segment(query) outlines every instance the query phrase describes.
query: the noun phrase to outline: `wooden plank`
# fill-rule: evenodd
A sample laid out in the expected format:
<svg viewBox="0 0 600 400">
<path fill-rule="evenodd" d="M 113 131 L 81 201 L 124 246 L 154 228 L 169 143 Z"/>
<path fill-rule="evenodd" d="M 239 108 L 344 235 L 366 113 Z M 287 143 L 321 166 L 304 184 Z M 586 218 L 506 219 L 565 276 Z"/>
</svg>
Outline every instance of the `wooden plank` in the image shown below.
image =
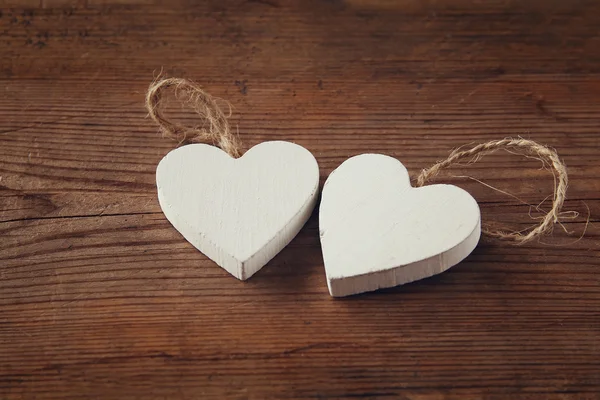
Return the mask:
<svg viewBox="0 0 600 400">
<path fill-rule="evenodd" d="M 352 0 L 324 2 L 214 0 L 153 5 L 130 2 L 50 2 L 2 2 L 0 21 L 0 187 L 0 398 L 133 398 L 282 399 L 294 398 L 527 399 L 596 399 L 600 391 L 599 173 L 600 127 L 600 3 L 587 1 L 476 2 L 465 0 L 423 1 Z M 176 145 L 158 135 L 143 106 L 147 85 L 159 72 L 200 81 L 211 94 L 229 100 L 235 109 L 231 120 L 247 147 L 269 140 L 290 140 L 307 147 L 318 159 L 322 181 L 347 157 L 371 151 L 398 157 L 413 176 L 462 144 L 519 135 L 556 147 L 569 168 L 570 186 L 565 210 L 579 211 L 580 216 L 555 229 L 555 236 L 521 246 L 483 242 L 468 259 L 444 274 L 395 289 L 335 301 L 329 298 L 319 243 L 317 211 L 292 243 L 248 282 L 238 282 L 187 243 L 167 222 L 158 205 L 154 175 L 157 162 Z M 534 161 L 499 153 L 472 165 L 453 168 L 439 180 L 465 187 L 480 203 L 483 222 L 497 221 L 517 230 L 531 225 L 528 206 L 461 176 L 470 175 L 537 206 L 552 190 L 552 176 Z M 194 115 L 174 105 L 169 110 L 172 116 L 190 124 Z"/>
</svg>

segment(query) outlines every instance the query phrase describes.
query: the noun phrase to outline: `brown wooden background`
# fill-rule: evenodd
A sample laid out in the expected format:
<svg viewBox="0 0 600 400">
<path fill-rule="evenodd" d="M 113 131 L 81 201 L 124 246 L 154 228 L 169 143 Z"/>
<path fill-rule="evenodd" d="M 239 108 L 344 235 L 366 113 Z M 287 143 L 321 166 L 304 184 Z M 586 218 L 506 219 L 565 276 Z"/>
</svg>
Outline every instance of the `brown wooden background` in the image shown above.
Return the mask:
<svg viewBox="0 0 600 400">
<path fill-rule="evenodd" d="M 600 1 L 335 0 L 272 0 L 171 2 L 152 6 L 150 1 L 35 1 L 3 3 L 0 18 L 0 399 L 92 398 L 97 399 L 338 399 L 600 399 L 600 195 Z M 519 135 L 556 147 L 568 165 L 571 183 L 566 209 L 581 212 L 551 237 L 523 246 L 483 242 L 469 259 L 440 276 L 391 290 L 335 300 L 328 296 L 319 244 L 317 212 L 291 245 L 248 282 L 238 282 L 195 250 L 167 223 L 156 200 L 155 165 L 175 144 L 160 137 L 145 112 L 142 101 L 147 86 L 161 70 L 165 75 L 197 79 L 214 95 L 228 99 L 235 108 L 232 119 L 247 147 L 265 140 L 284 139 L 300 143 L 317 155 L 323 179 L 347 157 L 365 152 L 380 152 L 400 158 L 414 175 L 462 144 Z M 552 192 L 552 175 L 537 162 L 502 153 L 449 174 L 473 176 L 536 205 Z M 480 201 L 485 221 L 501 221 L 518 230 L 533 224 L 528 206 L 467 179 L 448 176 L 446 180 L 463 186 Z M 174 107 L 171 115 L 192 122 L 194 115 Z"/>
</svg>

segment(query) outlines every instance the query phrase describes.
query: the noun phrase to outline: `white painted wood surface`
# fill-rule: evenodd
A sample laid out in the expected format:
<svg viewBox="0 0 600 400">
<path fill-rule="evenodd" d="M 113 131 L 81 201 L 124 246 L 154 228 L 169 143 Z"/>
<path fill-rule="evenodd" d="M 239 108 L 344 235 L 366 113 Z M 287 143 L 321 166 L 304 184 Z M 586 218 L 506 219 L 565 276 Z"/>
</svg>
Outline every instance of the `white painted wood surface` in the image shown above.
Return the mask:
<svg viewBox="0 0 600 400">
<path fill-rule="evenodd" d="M 275 141 L 262 143 L 252 148 L 239 158 L 234 159 L 219 148 L 203 144 L 191 144 L 171 151 L 159 163 L 156 174 L 159 200 L 162 210 L 169 221 L 191 244 L 234 276 L 242 280 L 248 279 L 285 247 L 296 235 L 310 216 L 315 206 L 318 192 L 319 170 L 314 156 L 305 148 L 289 142 Z"/>
<path fill-rule="evenodd" d="M 441 273 L 464 259 L 476 246 L 480 237 L 480 212 L 477 202 L 469 193 L 453 185 L 432 185 L 419 188 L 412 188 L 406 168 L 396 158 L 375 154 L 364 154 L 346 160 L 329 177 L 324 186 L 320 208 L 320 235 L 329 290 L 332 296 L 345 296 L 399 285 L 425 278 Z"/>
</svg>

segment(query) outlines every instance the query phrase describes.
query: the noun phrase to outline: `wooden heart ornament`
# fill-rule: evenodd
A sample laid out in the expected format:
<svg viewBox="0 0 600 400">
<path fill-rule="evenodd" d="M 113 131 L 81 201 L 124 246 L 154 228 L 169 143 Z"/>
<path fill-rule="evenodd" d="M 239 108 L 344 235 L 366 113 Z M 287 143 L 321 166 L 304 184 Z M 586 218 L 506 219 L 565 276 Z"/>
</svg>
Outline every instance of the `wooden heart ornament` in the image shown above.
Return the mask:
<svg viewBox="0 0 600 400">
<path fill-rule="evenodd" d="M 232 157 L 219 148 L 204 144 L 194 144 L 183 146 L 168 153 L 158 165 L 156 174 L 159 203 L 167 219 L 191 244 L 234 276 L 242 280 L 248 279 L 285 247 L 296 235 L 310 216 L 315 206 L 318 192 L 319 170 L 314 156 L 305 148 L 289 142 L 275 141 L 262 143 L 252 148 L 238 159 Z"/>
<path fill-rule="evenodd" d="M 323 189 L 319 221 L 321 242 L 329 290 L 332 296 L 344 296 L 403 284 L 438 274 L 457 264 L 472 252 L 478 242 L 481 232 L 479 207 L 474 198 L 464 190 L 452 185 L 432 185 L 419 188 L 412 188 L 406 168 L 396 158 L 375 154 L 363 154 L 349 159 L 340 165 L 328 178 Z"/>
</svg>

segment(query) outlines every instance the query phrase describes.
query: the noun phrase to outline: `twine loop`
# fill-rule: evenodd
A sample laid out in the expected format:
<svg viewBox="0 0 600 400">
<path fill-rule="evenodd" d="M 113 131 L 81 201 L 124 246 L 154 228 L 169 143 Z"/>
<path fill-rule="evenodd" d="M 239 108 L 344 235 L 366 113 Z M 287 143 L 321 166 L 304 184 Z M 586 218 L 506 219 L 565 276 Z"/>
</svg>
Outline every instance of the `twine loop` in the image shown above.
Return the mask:
<svg viewBox="0 0 600 400">
<path fill-rule="evenodd" d="M 435 177 L 442 170 L 467 158 L 473 158 L 473 162 L 478 161 L 482 156 L 493 153 L 499 150 L 507 150 L 523 156 L 536 158 L 552 168 L 555 179 L 555 186 L 553 197 L 552 209 L 544 216 L 539 225 L 534 228 L 524 232 L 509 232 L 498 230 L 490 230 L 482 228 L 482 232 L 488 236 L 502 240 L 511 241 L 521 244 L 528 242 L 542 235 L 552 231 L 554 224 L 558 222 L 565 199 L 568 183 L 567 169 L 555 150 L 530 140 L 508 138 L 480 144 L 468 150 L 462 150 L 458 149 L 452 152 L 448 158 L 435 164 L 429 168 L 422 171 L 416 179 L 416 186 L 420 187 Z"/>
<path fill-rule="evenodd" d="M 219 106 L 215 98 L 203 90 L 201 86 L 187 79 L 175 78 L 166 78 L 155 81 L 149 86 L 146 96 L 146 107 L 150 117 L 158 125 L 163 136 L 177 141 L 181 143 L 209 143 L 217 146 L 235 158 L 242 155 L 242 146 L 236 135 L 232 133 L 228 121 L 228 117 Z M 169 89 L 173 89 L 176 98 L 183 104 L 191 108 L 202 117 L 203 125 L 193 126 L 187 126 L 169 119 L 165 117 L 163 109 L 165 104 L 164 92 Z"/>
</svg>

